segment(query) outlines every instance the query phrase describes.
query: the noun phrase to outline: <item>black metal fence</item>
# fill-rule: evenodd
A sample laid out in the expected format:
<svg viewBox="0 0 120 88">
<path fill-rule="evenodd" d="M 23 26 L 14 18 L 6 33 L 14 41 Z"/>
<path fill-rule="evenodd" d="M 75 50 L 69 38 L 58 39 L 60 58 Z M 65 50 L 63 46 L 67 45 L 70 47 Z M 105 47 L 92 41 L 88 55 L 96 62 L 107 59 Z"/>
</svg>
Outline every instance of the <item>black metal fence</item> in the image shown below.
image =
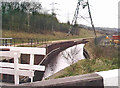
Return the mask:
<svg viewBox="0 0 120 88">
<path fill-rule="evenodd" d="M 48 40 L 46 39 L 30 39 L 16 38 L 0 38 L 0 46 L 27 46 L 31 47 L 42 44 L 47 44 Z"/>
</svg>

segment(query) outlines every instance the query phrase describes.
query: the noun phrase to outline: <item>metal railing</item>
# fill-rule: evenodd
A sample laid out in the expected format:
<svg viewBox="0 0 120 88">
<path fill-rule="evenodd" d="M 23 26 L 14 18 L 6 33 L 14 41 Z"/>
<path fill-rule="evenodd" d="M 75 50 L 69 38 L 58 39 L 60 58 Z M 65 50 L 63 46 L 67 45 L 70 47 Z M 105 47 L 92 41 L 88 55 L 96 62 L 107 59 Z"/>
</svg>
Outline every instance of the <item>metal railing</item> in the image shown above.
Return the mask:
<svg viewBox="0 0 120 88">
<path fill-rule="evenodd" d="M 40 44 L 47 44 L 48 40 L 46 39 L 30 39 L 16 38 L 0 38 L 0 46 L 25 46 L 25 45 L 30 47 Z"/>
</svg>

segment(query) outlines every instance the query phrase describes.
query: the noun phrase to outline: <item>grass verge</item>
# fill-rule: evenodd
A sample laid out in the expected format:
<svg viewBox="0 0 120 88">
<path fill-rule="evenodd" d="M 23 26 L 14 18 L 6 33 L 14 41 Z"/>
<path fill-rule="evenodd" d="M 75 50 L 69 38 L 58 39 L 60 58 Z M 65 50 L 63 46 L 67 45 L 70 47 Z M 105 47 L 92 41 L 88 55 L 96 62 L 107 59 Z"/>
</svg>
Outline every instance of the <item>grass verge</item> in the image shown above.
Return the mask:
<svg viewBox="0 0 120 88">
<path fill-rule="evenodd" d="M 47 39 L 48 41 L 59 40 L 70 39 L 81 38 L 94 37 L 93 31 L 91 30 L 84 29 L 80 29 L 80 34 L 79 35 L 75 35 L 71 36 L 73 35 L 66 36 L 67 34 L 68 33 L 56 32 L 46 32 L 42 34 L 38 33 L 34 33 L 20 32 L 8 30 L 2 30 L 2 37 L 5 38 L 9 38 L 9 37 L 13 38 L 17 38 L 30 39 Z M 98 33 L 96 33 L 100 36 L 102 34 Z"/>
<path fill-rule="evenodd" d="M 111 59 L 102 58 L 99 58 L 95 59 L 85 59 L 80 61 L 74 64 L 76 64 L 76 69 L 73 71 L 71 71 L 72 66 L 71 68 L 71 66 L 65 69 L 64 68 L 64 72 L 62 74 L 58 75 L 55 77 L 53 78 L 59 78 L 71 76 L 80 75 L 90 73 L 96 72 L 109 70 L 114 69 L 118 69 L 118 58 L 114 58 L 110 60 Z"/>
</svg>

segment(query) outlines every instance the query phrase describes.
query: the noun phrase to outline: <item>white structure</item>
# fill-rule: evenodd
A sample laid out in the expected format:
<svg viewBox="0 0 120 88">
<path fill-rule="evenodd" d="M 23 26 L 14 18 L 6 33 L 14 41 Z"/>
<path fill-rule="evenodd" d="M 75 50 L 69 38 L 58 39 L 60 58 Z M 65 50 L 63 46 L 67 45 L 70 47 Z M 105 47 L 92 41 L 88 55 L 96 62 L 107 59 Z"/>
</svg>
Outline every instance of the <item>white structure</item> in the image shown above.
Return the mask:
<svg viewBox="0 0 120 88">
<path fill-rule="evenodd" d="M 15 84 L 19 84 L 19 75 L 25 76 L 29 76 L 31 78 L 31 82 L 33 82 L 34 72 L 35 70 L 44 71 L 45 71 L 45 66 L 35 65 L 34 64 L 34 54 L 45 55 L 46 55 L 46 49 L 44 48 L 31 48 L 27 47 L 29 48 L 23 47 L 10 47 L 0 46 L 1 50 L 3 48 L 8 48 L 11 50 L 9 51 L 0 51 L 0 56 L 2 56 L 14 58 L 14 63 L 12 63 L 0 62 L 0 73 L 5 74 L 10 74 L 14 75 Z M 18 63 L 18 59 L 20 56 L 20 54 L 30 54 L 30 64 L 20 64 Z"/>
<path fill-rule="evenodd" d="M 119 72 L 120 69 L 115 69 L 113 70 L 105 71 L 99 72 L 95 72 L 98 74 L 103 77 L 104 86 L 120 86 L 120 82 L 119 84 L 120 80 L 119 82 L 120 77 Z"/>
</svg>

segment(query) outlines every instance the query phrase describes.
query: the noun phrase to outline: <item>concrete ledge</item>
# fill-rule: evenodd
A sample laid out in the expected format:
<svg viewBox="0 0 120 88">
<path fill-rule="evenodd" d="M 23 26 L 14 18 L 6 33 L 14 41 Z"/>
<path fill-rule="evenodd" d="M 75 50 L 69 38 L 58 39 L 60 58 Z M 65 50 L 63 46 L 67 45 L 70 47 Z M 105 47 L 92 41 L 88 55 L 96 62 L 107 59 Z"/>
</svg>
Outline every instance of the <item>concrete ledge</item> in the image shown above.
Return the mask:
<svg viewBox="0 0 120 88">
<path fill-rule="evenodd" d="M 98 87 L 103 88 L 104 88 L 103 82 L 103 78 L 99 75 L 95 73 L 91 73 L 93 74 L 88 74 L 76 76 L 67 77 L 63 78 L 55 79 L 48 80 L 40 81 L 32 83 L 28 83 L 17 85 L 17 87 L 29 87 L 36 88 L 34 87 L 41 88 L 52 88 L 50 87 L 54 88 L 52 87 L 63 86 L 75 86 L 90 87 L 91 85 L 91 88 L 100 88 Z"/>
<path fill-rule="evenodd" d="M 120 77 L 119 73 L 120 69 L 112 69 L 114 70 L 103 71 L 89 74 L 74 76 L 62 78 L 56 79 L 47 80 L 30 83 L 28 83 L 17 85 L 8 85 L 10 84 L 2 86 L 2 88 L 70 88 L 70 87 L 74 88 L 78 87 L 76 88 L 120 88 L 120 80 L 119 82 Z"/>
<path fill-rule="evenodd" d="M 120 69 L 114 69 L 112 70 L 107 71 L 95 72 L 99 75 L 102 76 L 104 81 L 102 82 L 104 82 L 104 86 L 119 86 L 120 87 L 119 83 L 120 84 L 119 78 L 120 80 L 120 76 L 119 73 Z"/>
</svg>

